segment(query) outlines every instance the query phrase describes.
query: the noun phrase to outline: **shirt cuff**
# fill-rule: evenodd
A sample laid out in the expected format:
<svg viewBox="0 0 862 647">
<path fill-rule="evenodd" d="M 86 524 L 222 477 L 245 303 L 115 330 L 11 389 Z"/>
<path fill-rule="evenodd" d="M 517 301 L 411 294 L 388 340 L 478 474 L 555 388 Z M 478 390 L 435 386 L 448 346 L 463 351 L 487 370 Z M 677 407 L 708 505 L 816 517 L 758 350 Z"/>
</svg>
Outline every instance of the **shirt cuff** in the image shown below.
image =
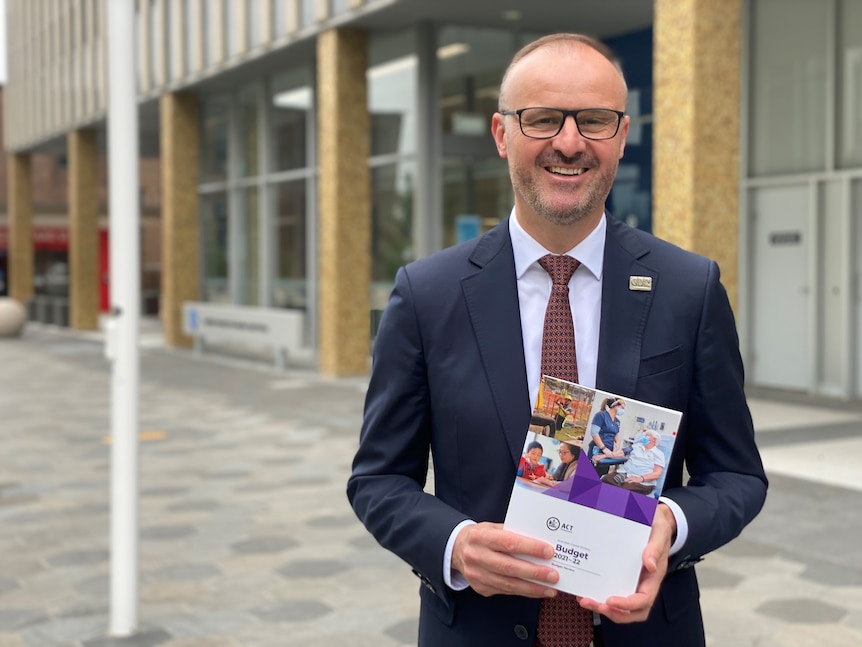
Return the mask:
<svg viewBox="0 0 862 647">
<path fill-rule="evenodd" d="M 686 517 L 680 506 L 674 500 L 664 497 L 660 497 L 659 502 L 667 505 L 671 511 L 675 519 L 677 526 L 676 538 L 670 548 L 669 555 L 674 555 L 679 552 L 687 539 L 688 531 L 688 526 Z"/>
<path fill-rule="evenodd" d="M 469 587 L 469 584 L 464 576 L 459 572 L 452 569 L 451 563 L 455 540 L 460 531 L 467 526 L 476 524 L 473 520 L 467 519 L 458 524 L 451 533 L 445 548 L 443 567 L 443 578 L 446 585 L 453 590 L 460 591 Z"/>
</svg>

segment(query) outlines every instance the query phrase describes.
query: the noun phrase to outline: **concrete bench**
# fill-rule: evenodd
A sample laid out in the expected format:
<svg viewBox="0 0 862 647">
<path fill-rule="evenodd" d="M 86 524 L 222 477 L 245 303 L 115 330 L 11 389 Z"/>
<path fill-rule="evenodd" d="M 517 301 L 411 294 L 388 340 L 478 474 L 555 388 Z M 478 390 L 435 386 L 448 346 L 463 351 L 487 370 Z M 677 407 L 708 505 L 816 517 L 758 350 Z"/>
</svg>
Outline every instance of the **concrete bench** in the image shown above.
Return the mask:
<svg viewBox="0 0 862 647">
<path fill-rule="evenodd" d="M 288 357 L 307 358 L 312 356 L 312 349 L 306 346 L 304 340 L 305 313 L 295 310 L 197 302 L 184 302 L 183 307 L 183 332 L 194 339 L 196 352 L 205 352 L 207 344 L 221 344 L 239 347 L 273 350 L 275 366 L 282 370 L 286 367 Z"/>
</svg>

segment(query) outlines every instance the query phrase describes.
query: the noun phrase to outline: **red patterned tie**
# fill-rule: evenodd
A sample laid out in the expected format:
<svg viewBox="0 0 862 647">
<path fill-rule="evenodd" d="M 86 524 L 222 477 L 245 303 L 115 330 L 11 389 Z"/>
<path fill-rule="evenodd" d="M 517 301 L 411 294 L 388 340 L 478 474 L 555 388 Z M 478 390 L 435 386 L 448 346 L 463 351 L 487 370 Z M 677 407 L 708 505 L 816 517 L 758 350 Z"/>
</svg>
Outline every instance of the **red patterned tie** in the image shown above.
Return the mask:
<svg viewBox="0 0 862 647">
<path fill-rule="evenodd" d="M 542 374 L 574 382 L 578 382 L 578 377 L 574 329 L 569 298 L 569 281 L 580 263 L 575 258 L 548 254 L 539 259 L 539 263 L 552 278 L 551 294 L 546 310 L 543 333 L 541 367 Z M 593 638 L 593 613 L 580 607 L 574 596 L 561 593 L 554 598 L 543 600 L 540 606 L 537 631 L 537 644 L 543 647 L 589 647 Z"/>
</svg>

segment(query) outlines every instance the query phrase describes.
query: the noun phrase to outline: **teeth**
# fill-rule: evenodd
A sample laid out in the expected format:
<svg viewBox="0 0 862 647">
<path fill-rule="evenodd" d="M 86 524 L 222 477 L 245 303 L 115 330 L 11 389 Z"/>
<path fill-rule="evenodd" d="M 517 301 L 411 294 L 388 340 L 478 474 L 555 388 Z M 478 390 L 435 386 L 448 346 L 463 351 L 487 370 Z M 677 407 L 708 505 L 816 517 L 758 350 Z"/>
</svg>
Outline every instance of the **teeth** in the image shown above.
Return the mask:
<svg viewBox="0 0 862 647">
<path fill-rule="evenodd" d="M 565 175 L 579 175 L 583 173 L 586 169 L 582 168 L 567 168 L 552 166 L 549 170 L 553 173 Z"/>
</svg>

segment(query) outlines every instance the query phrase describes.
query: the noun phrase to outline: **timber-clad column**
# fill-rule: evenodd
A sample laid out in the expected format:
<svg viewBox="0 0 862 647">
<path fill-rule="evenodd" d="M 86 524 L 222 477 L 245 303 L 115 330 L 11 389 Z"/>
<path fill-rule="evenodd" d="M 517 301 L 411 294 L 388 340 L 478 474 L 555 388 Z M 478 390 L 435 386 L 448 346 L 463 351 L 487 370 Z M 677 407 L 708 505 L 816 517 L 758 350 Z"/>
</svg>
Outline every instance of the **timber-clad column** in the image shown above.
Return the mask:
<svg viewBox="0 0 862 647">
<path fill-rule="evenodd" d="M 7 172 L 8 189 L 9 243 L 8 274 L 9 296 L 26 305 L 33 295 L 34 261 L 34 251 L 32 231 L 33 224 L 31 161 L 29 153 L 9 154 Z"/>
<path fill-rule="evenodd" d="M 70 327 L 79 330 L 93 330 L 98 328 L 99 308 L 98 189 L 97 181 L 98 158 L 96 132 L 91 130 L 74 130 L 67 135 L 68 164 L 69 220 Z"/>
<path fill-rule="evenodd" d="M 364 31 L 352 29 L 337 29 L 320 34 L 317 46 L 318 68 L 319 190 L 319 371 L 334 376 L 364 374 L 369 370 L 370 330 L 370 174 L 367 163 L 370 146 L 370 131 L 366 94 L 367 38 Z"/>
<path fill-rule="evenodd" d="M 715 259 L 721 267 L 722 278 L 732 305 L 736 307 L 738 290 L 738 255 L 740 102 L 741 0 L 655 0 L 654 37 L 654 157 L 653 221 L 655 233 L 683 247 Z"/>
<path fill-rule="evenodd" d="M 199 299 L 199 217 L 198 190 L 199 162 L 199 130 L 197 97 L 189 93 L 169 93 L 160 97 L 160 115 L 161 129 L 160 138 L 162 203 L 161 224 L 162 239 L 160 313 L 165 344 L 169 346 L 190 346 L 193 340 L 182 333 L 182 305 L 184 301 L 195 301 Z"/>
</svg>

